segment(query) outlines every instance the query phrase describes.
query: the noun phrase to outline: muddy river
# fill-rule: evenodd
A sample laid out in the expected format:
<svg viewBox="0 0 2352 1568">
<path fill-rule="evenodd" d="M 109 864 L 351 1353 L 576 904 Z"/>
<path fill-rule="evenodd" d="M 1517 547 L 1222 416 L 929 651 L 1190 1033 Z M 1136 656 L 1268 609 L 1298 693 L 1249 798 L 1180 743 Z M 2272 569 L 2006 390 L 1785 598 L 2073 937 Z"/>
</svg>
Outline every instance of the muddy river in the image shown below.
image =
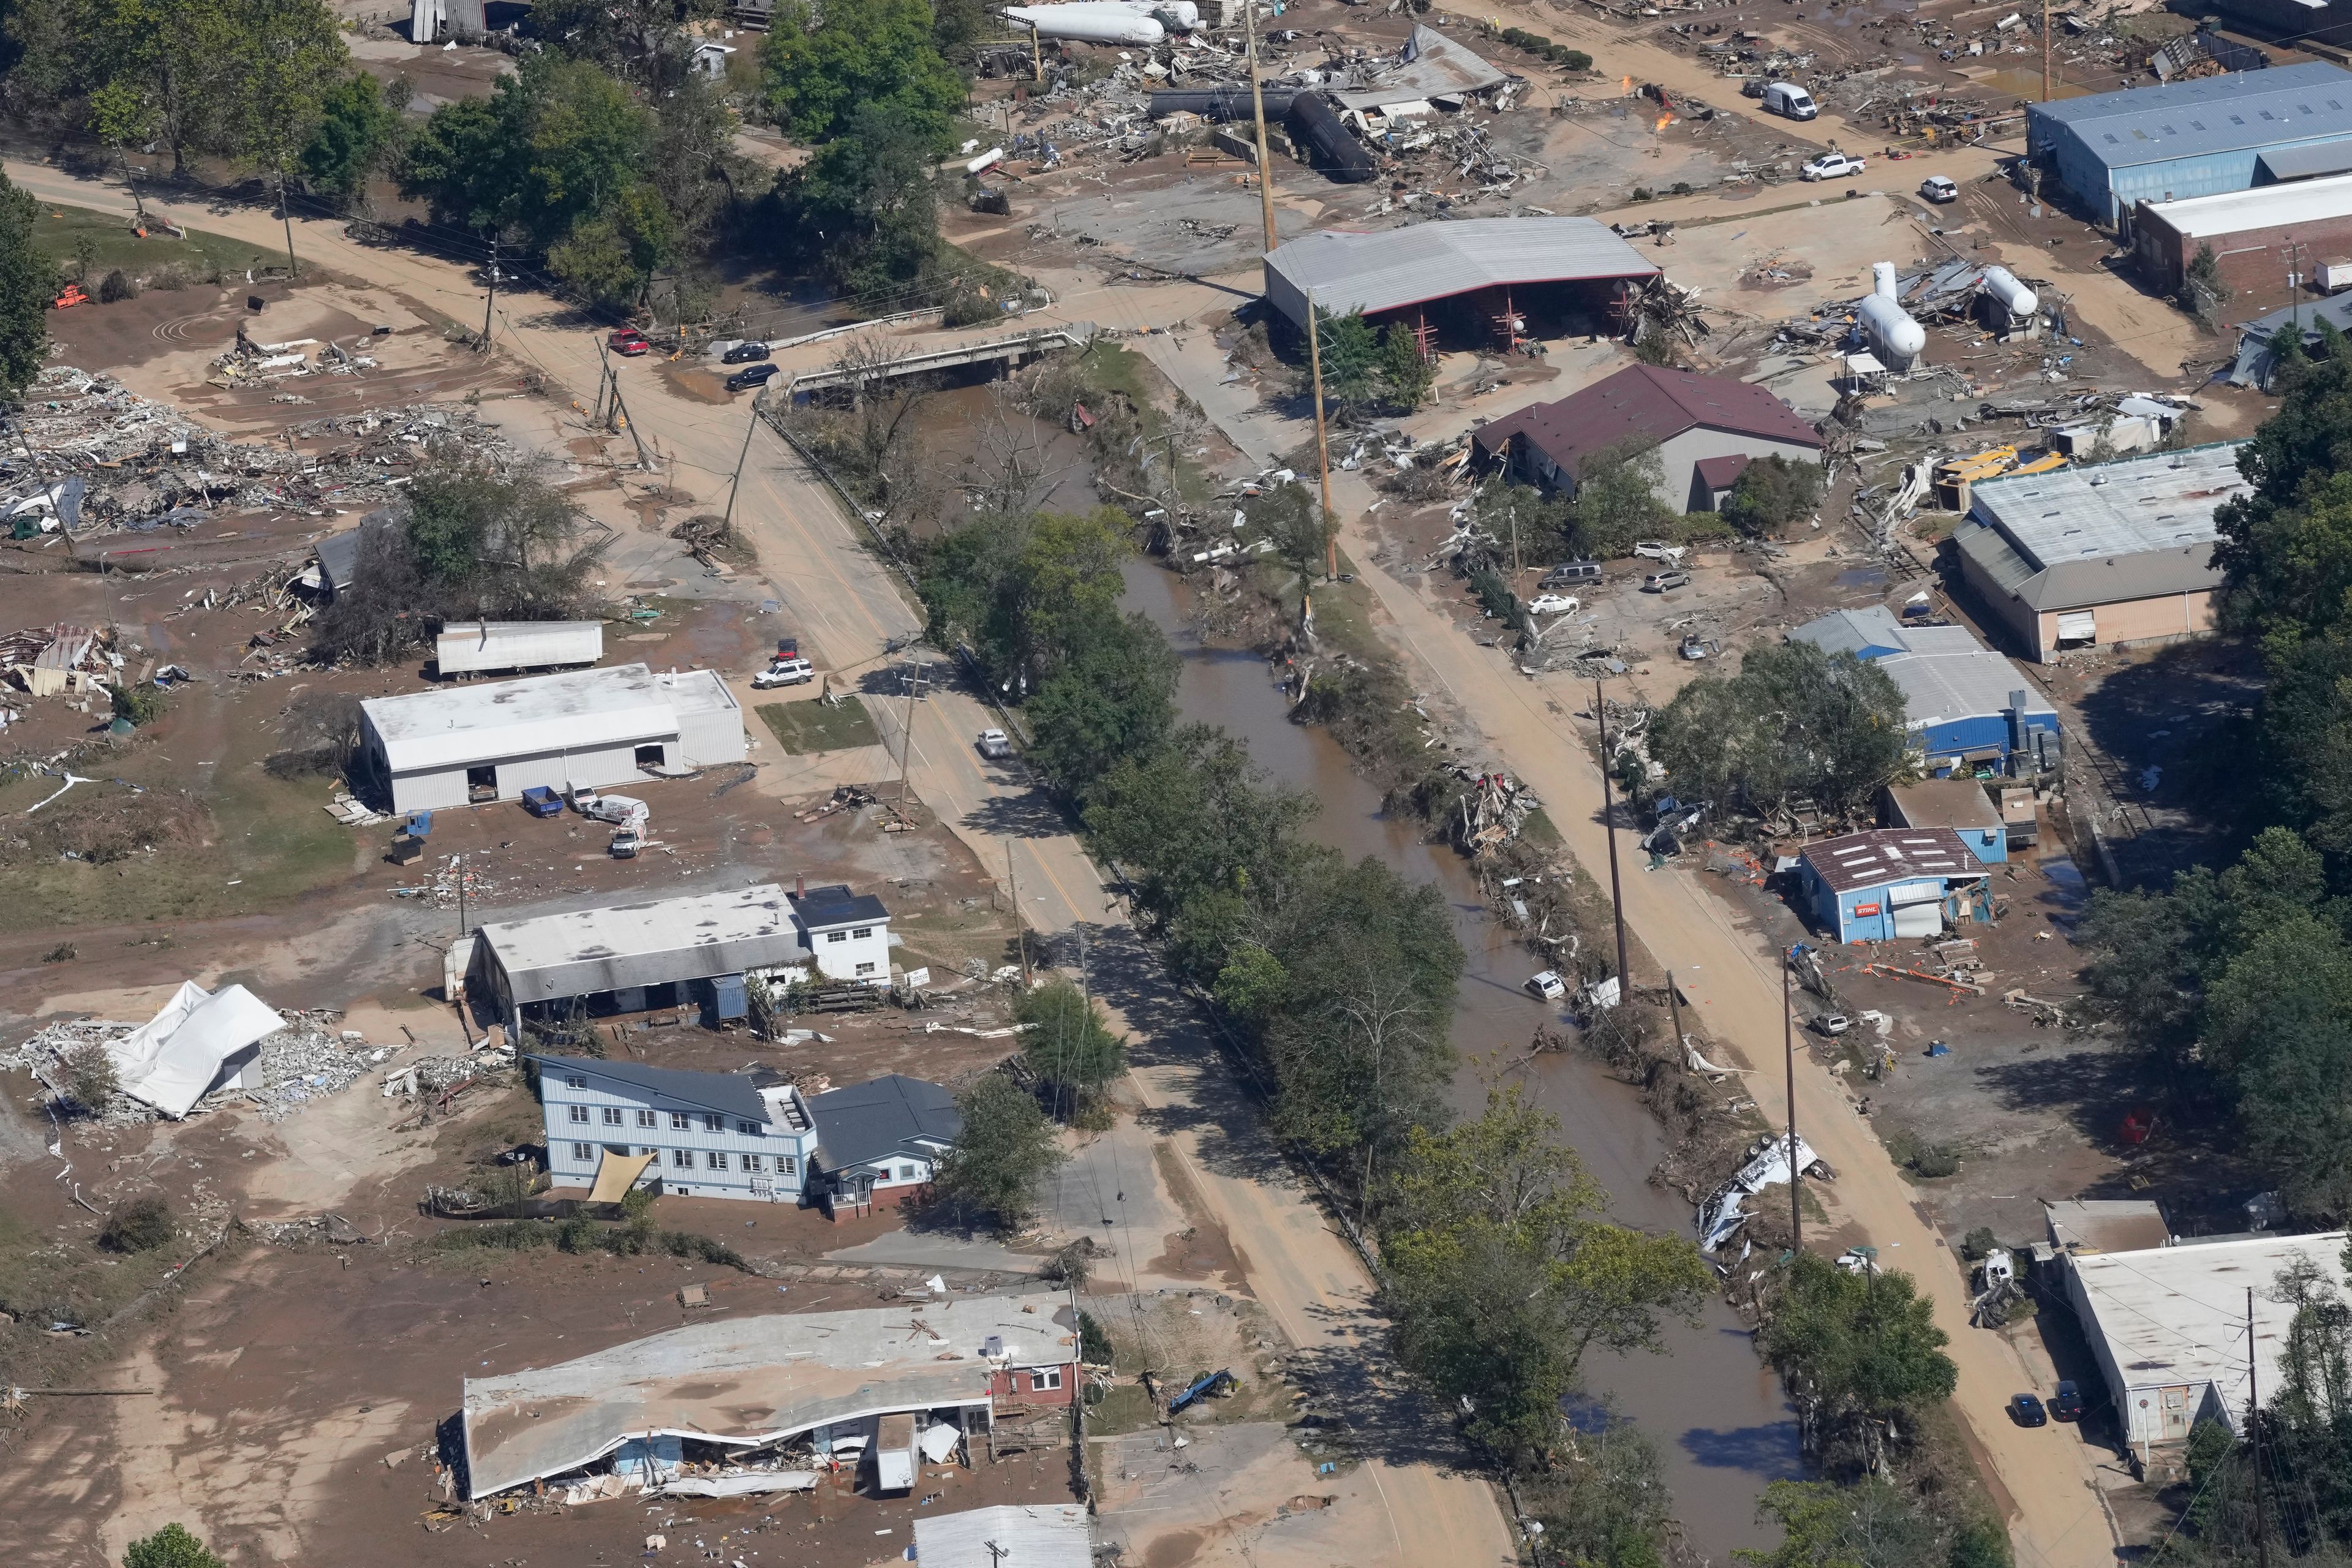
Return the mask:
<svg viewBox="0 0 2352 1568">
<path fill-rule="evenodd" d="M 1156 564 L 1138 560 L 1128 566 L 1126 603 L 1162 626 L 1184 658 L 1179 704 L 1185 719 L 1214 723 L 1245 741 L 1261 767 L 1322 802 L 1311 834 L 1352 858 L 1370 853 L 1445 890 L 1466 959 L 1452 1034 L 1465 1061 L 1452 1095 L 1458 1111 L 1473 1115 L 1483 1106 L 1491 1065 L 1520 1058 L 1546 1009 L 1521 987 L 1536 965 L 1517 940 L 1489 917 L 1465 862 L 1447 847 L 1423 843 L 1412 826 L 1384 816 L 1377 795 L 1323 731 L 1292 724 L 1265 661 L 1246 651 L 1204 646 L 1186 626 L 1186 584 Z M 1802 1474 L 1794 1416 L 1776 1381 L 1757 1361 L 1748 1332 L 1727 1305 L 1710 1301 L 1698 1329 L 1672 1328 L 1664 1355 L 1597 1356 L 1585 1363 L 1589 1391 L 1611 1399 L 1659 1446 L 1677 1513 L 1696 1550 L 1721 1565 L 1734 1546 L 1769 1543 L 1753 1516 L 1756 1498 L 1767 1481 Z M 1634 1092 L 1582 1058 L 1547 1055 L 1509 1072 L 1562 1122 L 1568 1139 L 1612 1196 L 1618 1220 L 1656 1231 L 1689 1234 L 1692 1215 L 1678 1197 L 1648 1184 L 1646 1175 L 1664 1152 L 1661 1131 Z"/>
</svg>

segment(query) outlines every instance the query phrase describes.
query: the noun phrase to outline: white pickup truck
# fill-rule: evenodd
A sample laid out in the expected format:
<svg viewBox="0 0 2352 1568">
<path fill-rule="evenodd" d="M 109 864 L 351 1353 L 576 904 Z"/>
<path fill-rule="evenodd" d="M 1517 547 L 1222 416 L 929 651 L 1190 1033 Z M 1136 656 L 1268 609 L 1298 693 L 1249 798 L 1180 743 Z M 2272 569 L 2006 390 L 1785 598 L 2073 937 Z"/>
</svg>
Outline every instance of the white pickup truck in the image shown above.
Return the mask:
<svg viewBox="0 0 2352 1568">
<path fill-rule="evenodd" d="M 1849 176 L 1862 173 L 1866 165 L 1864 159 L 1835 152 L 1823 154 L 1803 164 L 1801 170 L 1801 179 L 1810 182 Z"/>
</svg>

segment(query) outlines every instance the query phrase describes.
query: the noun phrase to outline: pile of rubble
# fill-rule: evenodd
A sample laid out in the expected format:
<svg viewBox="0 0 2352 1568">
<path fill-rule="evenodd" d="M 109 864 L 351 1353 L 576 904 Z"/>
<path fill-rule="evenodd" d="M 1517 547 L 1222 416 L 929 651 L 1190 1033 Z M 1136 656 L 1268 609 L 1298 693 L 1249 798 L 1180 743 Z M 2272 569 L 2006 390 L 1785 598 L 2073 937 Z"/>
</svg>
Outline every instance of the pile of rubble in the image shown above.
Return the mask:
<svg viewBox="0 0 2352 1568">
<path fill-rule="evenodd" d="M 193 1116 L 242 1103 L 255 1106 L 265 1121 L 279 1121 L 310 1101 L 339 1092 L 402 1047 L 369 1046 L 358 1032 L 336 1028 L 341 1015 L 326 1010 L 280 1012 L 286 1026 L 260 1040 L 257 1060 L 258 1088 L 218 1088 L 196 1101 L 188 1115 Z M 68 1059 L 86 1047 L 113 1045 L 142 1026 L 127 1022 L 85 1019 L 53 1024 L 31 1036 L 13 1052 L 0 1053 L 0 1069 L 29 1071 L 64 1100 Z M 151 1106 L 118 1091 L 90 1117 L 101 1128 L 122 1128 L 156 1121 L 160 1114 Z"/>
<path fill-rule="evenodd" d="M 517 451 L 496 428 L 462 405 L 420 405 L 320 419 L 292 427 L 284 445 L 236 441 L 207 430 L 175 409 L 139 397 L 110 376 L 52 365 L 34 381 L 21 416 L 23 432 L 37 457 L 0 460 L 0 514 L 21 538 L 61 525 L 69 534 L 193 527 L 230 510 L 278 510 L 314 516 L 379 507 L 393 500 L 429 447 L 445 442 L 478 459 L 510 465 Z M 292 443 L 341 437 L 323 451 L 301 452 Z"/>
<path fill-rule="evenodd" d="M 1459 763 L 1446 764 L 1445 769 L 1466 786 L 1457 800 L 1450 826 L 1456 847 L 1474 856 L 1480 856 L 1518 837 L 1528 816 L 1541 808 L 1542 802 L 1527 784 L 1500 771 L 1483 772 Z"/>
</svg>

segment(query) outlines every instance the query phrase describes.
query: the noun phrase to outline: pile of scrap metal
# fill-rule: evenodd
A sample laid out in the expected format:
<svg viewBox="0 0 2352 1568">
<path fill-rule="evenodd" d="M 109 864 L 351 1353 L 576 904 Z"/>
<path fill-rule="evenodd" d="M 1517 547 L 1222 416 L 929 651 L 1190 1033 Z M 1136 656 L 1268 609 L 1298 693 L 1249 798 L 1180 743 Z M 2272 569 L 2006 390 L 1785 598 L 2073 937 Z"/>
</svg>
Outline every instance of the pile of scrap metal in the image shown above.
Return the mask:
<svg viewBox="0 0 2352 1568">
<path fill-rule="evenodd" d="M 1646 327 L 1679 338 L 1695 349 L 1699 339 L 1710 336 L 1710 329 L 1696 305 L 1701 290 L 1676 285 L 1661 274 L 1623 288 L 1611 308 L 1628 342 L 1639 340 Z"/>
<path fill-rule="evenodd" d="M 375 367 L 377 360 L 347 351 L 335 342 L 305 338 L 276 343 L 255 343 L 240 331 L 234 347 L 215 359 L 212 384 L 226 388 L 315 374 L 349 374 Z"/>
<path fill-rule="evenodd" d="M 1702 1251 L 1717 1252 L 1727 1247 L 1746 1226 L 1748 1217 L 1742 1205 L 1769 1187 L 1788 1184 L 1791 1179 L 1790 1138 L 1769 1133 L 1751 1144 L 1740 1167 L 1698 1206 L 1697 1220 Z M 1800 1135 L 1793 1140 L 1796 1172 L 1818 1179 L 1834 1179 L 1834 1173 Z"/>
<path fill-rule="evenodd" d="M 23 628 L 0 635 L 0 672 L 28 696 L 42 697 L 92 693 L 108 690 L 123 660 L 111 650 L 112 632 L 59 622 L 47 626 Z"/>
</svg>

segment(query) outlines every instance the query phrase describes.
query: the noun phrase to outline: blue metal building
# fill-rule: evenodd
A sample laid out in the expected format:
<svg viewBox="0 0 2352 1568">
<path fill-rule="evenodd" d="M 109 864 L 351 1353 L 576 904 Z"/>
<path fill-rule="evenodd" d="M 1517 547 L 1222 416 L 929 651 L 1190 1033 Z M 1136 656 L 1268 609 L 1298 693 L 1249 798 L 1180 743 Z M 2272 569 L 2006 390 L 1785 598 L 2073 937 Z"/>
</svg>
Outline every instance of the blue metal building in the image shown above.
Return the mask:
<svg viewBox="0 0 2352 1568">
<path fill-rule="evenodd" d="M 1990 900 L 1989 872 L 1950 828 L 1869 830 L 1824 840 L 1806 847 L 1800 860 L 1800 876 L 1807 906 L 1819 926 L 1843 942 L 1934 937 L 1963 922 L 1990 920 Z"/>
<path fill-rule="evenodd" d="M 2266 163 L 2264 154 L 2341 142 L 2345 157 L 2341 168 L 2352 168 L 2352 74 L 2332 64 L 2315 61 L 2028 105 L 2028 156 L 2053 162 L 2062 184 L 2109 224 L 2117 226 L 2139 200 L 2166 201 L 2239 191 L 2290 176 Z M 2296 175 L 2311 174 L 2311 153 L 2286 161 Z"/>
<path fill-rule="evenodd" d="M 2032 773 L 2052 764 L 2059 724 L 2054 709 L 2007 658 L 1984 647 L 1962 626 L 1905 626 L 1883 605 L 1830 613 L 1789 632 L 1790 639 L 1811 642 L 1831 653 L 1850 652 L 1884 668 L 1903 692 L 1911 742 L 1921 753 L 1928 775 Z"/>
</svg>

